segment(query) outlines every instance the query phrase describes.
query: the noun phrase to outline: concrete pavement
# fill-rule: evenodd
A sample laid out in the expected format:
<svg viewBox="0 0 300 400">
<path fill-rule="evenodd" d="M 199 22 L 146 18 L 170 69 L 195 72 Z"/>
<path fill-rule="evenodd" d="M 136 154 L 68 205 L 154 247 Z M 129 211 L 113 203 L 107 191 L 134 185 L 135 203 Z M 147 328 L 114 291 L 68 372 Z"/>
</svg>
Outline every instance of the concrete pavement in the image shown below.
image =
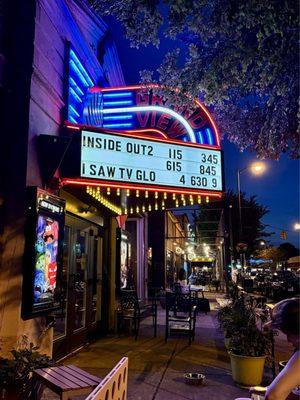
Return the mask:
<svg viewBox="0 0 300 400">
<path fill-rule="evenodd" d="M 218 330 L 218 324 L 215 317 L 215 307 L 214 294 L 209 294 L 212 311 L 206 315 L 202 313 L 198 315 L 195 342 L 189 347 L 186 337 L 176 338 L 170 338 L 166 344 L 164 340 L 164 333 L 165 317 L 164 310 L 159 310 L 158 317 L 158 334 L 156 339 L 152 337 L 151 319 L 147 319 L 141 323 L 140 333 L 137 342 L 130 334 L 125 334 L 120 338 L 113 336 L 103 338 L 85 348 L 75 355 L 65 360 L 63 364 L 73 364 L 95 375 L 104 377 L 117 362 L 124 356 L 129 357 L 128 400 L 232 400 L 238 397 L 247 397 L 247 390 L 236 387 L 231 377 L 230 362 L 224 346 L 223 334 Z M 202 386 L 185 385 L 183 376 L 185 372 L 200 372 L 206 376 L 206 384 Z M 282 337 L 276 338 L 281 352 L 276 357 L 282 359 L 288 359 L 291 350 L 283 344 Z M 48 391 L 44 394 L 43 399 L 53 400 L 57 398 Z"/>
</svg>

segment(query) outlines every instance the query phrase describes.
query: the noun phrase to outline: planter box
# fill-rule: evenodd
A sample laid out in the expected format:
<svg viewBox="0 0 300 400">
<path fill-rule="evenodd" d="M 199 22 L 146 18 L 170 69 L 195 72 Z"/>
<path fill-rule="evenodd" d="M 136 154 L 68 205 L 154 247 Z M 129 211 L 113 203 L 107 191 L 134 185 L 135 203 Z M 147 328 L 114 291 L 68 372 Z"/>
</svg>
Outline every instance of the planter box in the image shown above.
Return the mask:
<svg viewBox="0 0 300 400">
<path fill-rule="evenodd" d="M 235 382 L 239 385 L 243 387 L 258 386 L 260 385 L 263 377 L 264 368 L 266 356 L 256 357 L 248 357 L 244 356 L 236 355 L 231 352 L 229 352 L 231 363 L 232 375 Z"/>
</svg>

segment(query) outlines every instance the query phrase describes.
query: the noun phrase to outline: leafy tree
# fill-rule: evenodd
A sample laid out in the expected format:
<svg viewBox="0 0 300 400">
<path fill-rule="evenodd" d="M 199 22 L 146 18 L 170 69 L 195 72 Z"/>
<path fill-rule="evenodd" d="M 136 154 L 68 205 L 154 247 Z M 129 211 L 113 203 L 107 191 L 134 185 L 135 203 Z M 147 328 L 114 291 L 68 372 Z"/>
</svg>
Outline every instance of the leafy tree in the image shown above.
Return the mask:
<svg viewBox="0 0 300 400">
<path fill-rule="evenodd" d="M 213 107 L 216 119 L 223 133 L 242 150 L 248 148 L 257 152 L 258 156 L 278 158 L 281 152 L 287 152 L 293 157 L 299 155 L 299 144 L 297 126 L 297 121 L 299 86 L 299 57 L 298 44 L 299 4 L 297 0 L 257 0 L 245 1 L 223 0 L 138 0 L 89 0 L 94 9 L 103 15 L 112 15 L 122 23 L 133 48 L 152 43 L 158 47 L 161 36 L 166 36 L 175 40 L 181 48 L 167 54 L 159 70 L 159 81 L 169 87 L 183 89 Z M 150 81 L 150 72 L 144 72 L 144 80 Z"/>
<path fill-rule="evenodd" d="M 230 245 L 230 238 L 232 235 L 233 253 L 237 259 L 238 256 L 236 248 L 237 243 L 242 242 L 247 243 L 247 256 L 253 253 L 257 245 L 257 241 L 261 238 L 270 236 L 272 234 L 264 232 L 265 226 L 261 220 L 269 211 L 266 207 L 257 202 L 256 196 L 246 197 L 245 193 L 241 193 L 242 219 L 242 238 L 239 237 L 239 223 L 238 200 L 238 196 L 233 191 L 228 191 L 221 203 L 211 203 L 205 206 L 202 206 L 198 214 L 194 218 L 194 223 L 196 227 L 196 231 L 201 241 L 201 236 L 206 238 L 202 242 L 214 241 L 217 235 L 218 223 L 220 219 L 220 213 L 223 209 L 224 214 L 226 231 L 225 234 L 226 244 Z"/>
<path fill-rule="evenodd" d="M 297 248 L 292 244 L 287 242 L 288 243 L 283 243 L 278 246 L 278 251 L 279 249 L 282 253 L 283 251 L 283 256 L 282 260 L 286 261 L 287 260 L 292 257 L 298 256 L 299 254 L 299 249 Z"/>
<path fill-rule="evenodd" d="M 284 252 L 278 248 L 271 246 L 271 247 L 264 249 L 260 250 L 257 254 L 257 257 L 260 258 L 271 260 L 273 261 L 273 265 L 276 266 L 277 264 L 278 263 L 284 260 Z"/>
<path fill-rule="evenodd" d="M 272 247 L 272 246 L 265 249 L 263 249 L 257 252 L 257 257 L 259 258 L 272 259 L 273 261 L 273 265 L 276 265 L 277 263 L 286 261 L 291 257 L 293 257 L 299 255 L 299 249 L 298 249 L 293 245 L 292 244 L 287 242 L 282 244 L 277 247 Z"/>
</svg>

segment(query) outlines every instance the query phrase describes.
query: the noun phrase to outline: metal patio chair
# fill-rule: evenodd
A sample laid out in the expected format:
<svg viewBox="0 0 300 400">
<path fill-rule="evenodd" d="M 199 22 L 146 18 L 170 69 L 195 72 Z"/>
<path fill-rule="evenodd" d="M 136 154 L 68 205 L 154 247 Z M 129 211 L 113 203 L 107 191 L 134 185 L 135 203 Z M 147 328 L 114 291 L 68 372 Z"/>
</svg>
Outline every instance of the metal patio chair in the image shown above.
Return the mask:
<svg viewBox="0 0 300 400">
<path fill-rule="evenodd" d="M 156 302 L 151 301 L 151 304 L 147 304 L 139 301 L 136 290 L 130 290 L 122 289 L 119 294 L 120 306 L 118 313 L 118 321 L 117 326 L 119 338 L 122 329 L 126 320 L 132 322 L 136 341 L 139 333 L 140 321 L 148 317 L 152 317 L 153 326 L 154 332 L 154 337 L 156 336 L 157 316 L 157 311 Z"/>
<path fill-rule="evenodd" d="M 166 315 L 165 338 L 166 343 L 168 338 L 173 334 L 183 334 L 188 336 L 189 340 L 189 345 L 194 340 L 195 334 L 196 317 L 197 311 L 197 307 L 194 303 L 191 293 L 180 293 L 166 292 Z"/>
</svg>

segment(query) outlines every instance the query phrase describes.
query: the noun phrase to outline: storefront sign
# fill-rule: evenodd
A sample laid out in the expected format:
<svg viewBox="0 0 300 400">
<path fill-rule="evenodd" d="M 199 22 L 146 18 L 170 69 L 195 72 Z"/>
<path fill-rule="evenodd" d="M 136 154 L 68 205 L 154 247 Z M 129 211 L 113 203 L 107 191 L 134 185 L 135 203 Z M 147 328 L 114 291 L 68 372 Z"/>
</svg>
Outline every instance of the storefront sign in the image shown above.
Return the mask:
<svg viewBox="0 0 300 400">
<path fill-rule="evenodd" d="M 221 151 L 183 142 L 179 144 L 173 141 L 145 138 L 89 131 L 83 130 L 81 138 L 81 177 L 98 180 L 137 184 L 162 187 L 167 189 L 174 188 L 190 189 L 214 192 L 221 192 L 223 188 L 222 175 L 222 158 Z"/>
<path fill-rule="evenodd" d="M 206 108 L 198 100 L 186 96 L 188 105 L 177 105 L 176 100 L 176 91 L 171 89 L 165 90 L 162 86 L 156 85 L 151 85 L 148 87 L 138 85 L 134 86 L 111 88 L 102 88 L 94 87 L 90 88 L 87 95 L 84 100 L 83 124 L 130 133 L 135 132 L 140 132 L 146 134 L 168 138 L 173 138 L 220 148 L 220 143 L 217 128 L 211 116 Z M 75 122 L 73 117 L 69 122 Z"/>
</svg>

